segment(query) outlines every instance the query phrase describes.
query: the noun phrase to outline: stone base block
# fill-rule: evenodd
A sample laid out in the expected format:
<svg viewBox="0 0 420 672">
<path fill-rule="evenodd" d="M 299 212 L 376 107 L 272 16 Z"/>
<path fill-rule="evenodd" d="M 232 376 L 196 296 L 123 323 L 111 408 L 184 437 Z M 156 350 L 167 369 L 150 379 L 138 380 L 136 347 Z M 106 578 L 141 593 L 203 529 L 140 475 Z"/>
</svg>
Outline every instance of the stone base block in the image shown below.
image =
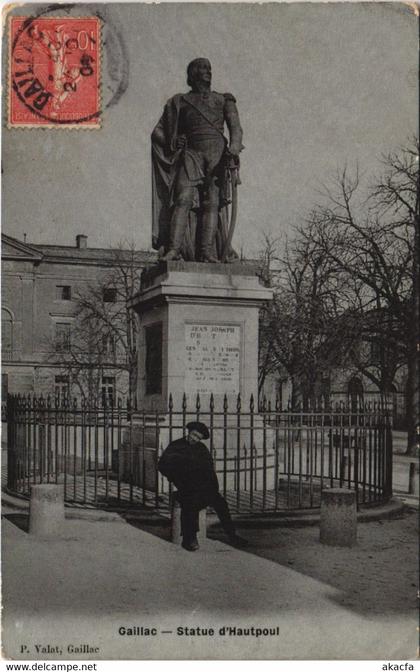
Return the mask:
<svg viewBox="0 0 420 672">
<path fill-rule="evenodd" d="M 171 538 L 172 542 L 179 545 L 182 544 L 181 525 L 181 505 L 175 500 L 172 505 L 171 518 Z M 207 512 L 205 508 L 199 512 L 199 530 L 197 534 L 197 537 L 199 544 L 203 544 L 207 537 Z"/>
<path fill-rule="evenodd" d="M 408 490 L 409 494 L 415 495 L 418 497 L 420 493 L 419 486 L 419 482 L 420 466 L 419 461 L 410 462 L 409 471 L 409 486 Z"/>
<path fill-rule="evenodd" d="M 353 491 L 341 488 L 323 490 L 321 497 L 320 536 L 321 543 L 333 546 L 344 546 L 349 547 L 354 546 L 357 542 L 357 518 L 356 495 Z"/>
<path fill-rule="evenodd" d="M 64 510 L 64 486 L 55 484 L 42 484 L 31 486 L 30 507 L 29 534 L 43 538 L 58 538 L 62 533 L 65 519 Z"/>
</svg>

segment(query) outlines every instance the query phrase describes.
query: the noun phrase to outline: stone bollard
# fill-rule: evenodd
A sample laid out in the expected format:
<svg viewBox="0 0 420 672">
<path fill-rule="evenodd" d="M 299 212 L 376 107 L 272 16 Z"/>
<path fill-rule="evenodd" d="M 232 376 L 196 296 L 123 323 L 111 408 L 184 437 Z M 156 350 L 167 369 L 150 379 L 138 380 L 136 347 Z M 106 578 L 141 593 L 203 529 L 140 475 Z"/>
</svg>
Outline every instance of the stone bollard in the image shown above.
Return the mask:
<svg viewBox="0 0 420 672">
<path fill-rule="evenodd" d="M 39 537 L 46 538 L 54 538 L 59 537 L 63 530 L 65 518 L 64 511 L 64 486 L 55 484 L 40 484 L 31 487 L 29 529 L 29 534 Z"/>
<path fill-rule="evenodd" d="M 177 500 L 173 500 L 171 512 L 171 541 L 178 545 L 182 544 L 181 525 L 181 508 L 180 504 Z M 197 538 L 200 545 L 205 542 L 207 535 L 207 512 L 205 508 L 199 512 L 199 530 L 197 534 Z"/>
<path fill-rule="evenodd" d="M 357 523 L 356 492 L 342 488 L 324 489 L 321 495 L 320 542 L 327 545 L 334 546 L 345 546 L 350 547 L 355 545 L 357 541 Z"/>
<path fill-rule="evenodd" d="M 414 495 L 419 496 L 419 461 L 409 463 L 409 484 L 408 493 Z"/>
</svg>

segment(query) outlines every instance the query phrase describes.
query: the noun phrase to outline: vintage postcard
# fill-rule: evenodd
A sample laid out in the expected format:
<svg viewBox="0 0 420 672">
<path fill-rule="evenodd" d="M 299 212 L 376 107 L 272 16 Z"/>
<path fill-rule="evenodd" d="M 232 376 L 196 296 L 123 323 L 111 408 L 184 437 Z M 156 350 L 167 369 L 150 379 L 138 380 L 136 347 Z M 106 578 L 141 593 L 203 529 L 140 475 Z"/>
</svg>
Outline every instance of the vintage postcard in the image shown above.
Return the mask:
<svg viewBox="0 0 420 672">
<path fill-rule="evenodd" d="M 418 655 L 417 515 L 419 487 L 418 252 L 418 5 L 411 3 L 206 3 L 78 2 L 69 4 L 20 3 L 3 6 L 2 243 L 2 657 L 9 661 L 204 660 L 365 660 L 402 661 L 411 670 Z"/>
</svg>

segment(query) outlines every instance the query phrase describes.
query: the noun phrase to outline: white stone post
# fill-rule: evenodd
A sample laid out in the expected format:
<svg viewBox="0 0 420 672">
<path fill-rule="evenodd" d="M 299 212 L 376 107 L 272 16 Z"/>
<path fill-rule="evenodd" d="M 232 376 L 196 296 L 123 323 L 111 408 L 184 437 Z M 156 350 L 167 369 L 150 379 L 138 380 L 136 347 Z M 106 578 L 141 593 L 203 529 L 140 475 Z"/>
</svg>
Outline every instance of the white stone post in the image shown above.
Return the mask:
<svg viewBox="0 0 420 672">
<path fill-rule="evenodd" d="M 345 546 L 350 547 L 355 545 L 357 541 L 357 520 L 356 495 L 354 491 L 342 488 L 327 489 L 322 491 L 321 498 L 320 541 L 324 544 L 334 546 Z"/>
<path fill-rule="evenodd" d="M 418 460 L 415 462 L 410 462 L 409 467 L 409 484 L 408 493 L 414 495 L 419 496 L 419 462 Z"/>
<path fill-rule="evenodd" d="M 29 534 L 37 537 L 48 538 L 59 537 L 62 532 L 65 519 L 64 510 L 64 486 L 55 484 L 40 484 L 31 486 L 30 507 Z"/>
<path fill-rule="evenodd" d="M 181 508 L 180 504 L 177 500 L 173 500 L 171 511 L 171 541 L 178 545 L 182 544 L 181 525 Z M 207 537 L 207 512 L 205 508 L 199 512 L 199 531 L 197 534 L 197 539 L 199 544 L 203 544 Z"/>
</svg>

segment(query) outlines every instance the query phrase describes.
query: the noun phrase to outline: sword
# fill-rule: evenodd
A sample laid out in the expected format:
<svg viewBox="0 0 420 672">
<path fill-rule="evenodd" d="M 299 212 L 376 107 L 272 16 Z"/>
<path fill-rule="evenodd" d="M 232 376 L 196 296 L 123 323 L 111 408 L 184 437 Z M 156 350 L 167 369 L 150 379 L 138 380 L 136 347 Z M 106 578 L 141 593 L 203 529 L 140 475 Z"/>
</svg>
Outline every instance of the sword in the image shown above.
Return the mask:
<svg viewBox="0 0 420 672">
<path fill-rule="evenodd" d="M 229 163 L 228 164 L 228 168 L 230 175 L 232 193 L 231 212 L 230 222 L 228 234 L 221 259 L 222 263 L 226 262 L 226 260 L 231 244 L 236 223 L 238 206 L 238 196 L 237 187 L 240 183 L 239 174 L 239 157 L 231 155 L 232 156 L 228 156 Z"/>
</svg>

